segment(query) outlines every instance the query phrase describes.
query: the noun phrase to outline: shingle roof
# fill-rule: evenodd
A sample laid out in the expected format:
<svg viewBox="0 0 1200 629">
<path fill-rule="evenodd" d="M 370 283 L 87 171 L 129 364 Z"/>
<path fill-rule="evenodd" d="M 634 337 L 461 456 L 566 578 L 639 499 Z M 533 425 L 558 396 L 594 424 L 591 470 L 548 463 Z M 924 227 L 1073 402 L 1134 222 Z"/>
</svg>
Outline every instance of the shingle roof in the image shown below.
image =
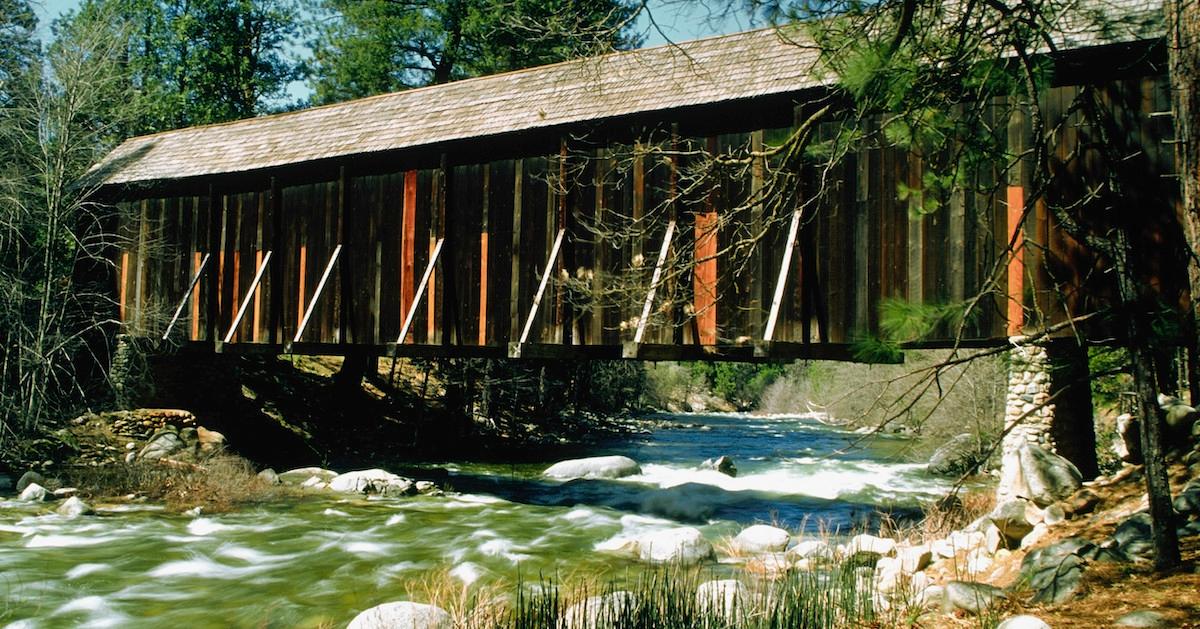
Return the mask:
<svg viewBox="0 0 1200 629">
<path fill-rule="evenodd" d="M 337 157 L 414 147 L 455 140 L 537 129 L 639 113 L 794 92 L 822 84 L 816 74 L 817 51 L 796 43 L 796 30 L 764 29 L 679 44 L 612 54 L 241 121 L 184 129 L 128 139 L 91 170 L 102 184 L 118 184 L 240 172 Z M 1068 48 L 1145 38 L 1144 27 L 1100 31 L 1078 12 L 1064 15 L 1059 41 Z M 1144 13 L 1161 23 L 1161 0 L 1081 0 L 1104 14 L 1114 7 L 1121 13 Z"/>
</svg>

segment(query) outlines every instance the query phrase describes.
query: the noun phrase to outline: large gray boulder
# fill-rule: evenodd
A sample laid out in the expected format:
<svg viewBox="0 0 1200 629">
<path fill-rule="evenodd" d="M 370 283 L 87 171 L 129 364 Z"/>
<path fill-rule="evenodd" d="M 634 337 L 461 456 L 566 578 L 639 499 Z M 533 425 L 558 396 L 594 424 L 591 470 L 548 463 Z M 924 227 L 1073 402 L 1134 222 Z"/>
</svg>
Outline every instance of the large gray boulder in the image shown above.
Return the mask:
<svg viewBox="0 0 1200 629">
<path fill-rule="evenodd" d="M 1043 507 L 1070 496 L 1082 486 L 1082 476 L 1078 469 L 1068 460 L 1036 445 L 1024 443 L 1017 448 L 1005 454 L 1002 464 L 1002 471 L 998 494 L 1002 499 L 1020 497 L 1030 500 L 1038 506 Z"/>
<path fill-rule="evenodd" d="M 940 447 L 933 453 L 926 468 L 928 473 L 940 476 L 959 476 L 974 471 L 980 463 L 980 451 L 978 439 L 972 435 L 964 433 L 956 436 Z"/>
<path fill-rule="evenodd" d="M 1183 403 L 1177 398 L 1160 395 L 1159 399 L 1160 405 L 1163 410 L 1164 431 L 1164 447 L 1169 450 L 1190 450 L 1192 429 L 1200 413 L 1193 407 Z"/>
<path fill-rule="evenodd" d="M 564 613 L 562 625 L 563 629 L 610 629 L 626 625 L 636 606 L 636 598 L 632 593 L 625 591 L 618 591 L 602 596 L 590 597 L 567 608 Z"/>
<path fill-rule="evenodd" d="M 19 479 L 16 484 L 15 488 L 18 493 L 23 492 L 30 484 L 37 484 L 45 486 L 46 482 L 44 478 L 40 473 L 33 471 L 26 471 Z"/>
<path fill-rule="evenodd" d="M 1122 554 L 1130 558 L 1152 559 L 1155 553 L 1152 531 L 1152 519 L 1148 513 L 1143 512 L 1135 514 L 1127 518 L 1117 526 L 1112 536 L 1113 540 Z"/>
<path fill-rule="evenodd" d="M 348 625 L 346 629 L 453 629 L 453 618 L 444 610 L 435 606 L 404 601 L 387 603 L 371 608 L 357 615 Z"/>
<path fill-rule="evenodd" d="M 340 492 L 394 496 L 412 495 L 416 493 L 415 481 L 380 469 L 367 469 L 340 474 L 329 481 L 329 489 Z"/>
<path fill-rule="evenodd" d="M 277 474 L 278 480 L 282 483 L 292 485 L 300 485 L 306 482 L 311 478 L 316 477 L 321 482 L 327 483 L 337 476 L 338 472 L 318 467 L 304 467 L 285 471 Z"/>
<path fill-rule="evenodd" d="M 1087 558 L 1093 555 L 1096 549 L 1095 545 L 1083 538 L 1073 537 L 1030 552 L 1022 561 L 1020 575 L 1018 582 L 1029 588 L 1033 593 L 1031 603 L 1058 604 L 1071 599 L 1080 589 L 1083 572 L 1087 564 Z"/>
<path fill-rule="evenodd" d="M 781 552 L 785 550 L 790 542 L 790 534 L 785 530 L 770 525 L 753 525 L 743 530 L 734 538 L 733 543 L 741 552 L 750 553 Z"/>
<path fill-rule="evenodd" d="M 1186 517 L 1200 517 L 1200 478 L 1195 478 L 1190 481 L 1176 497 L 1173 503 L 1175 510 L 1182 515 Z"/>
<path fill-rule="evenodd" d="M 1001 603 L 1005 597 L 1004 591 L 999 588 L 983 583 L 964 581 L 951 581 L 945 585 L 945 602 L 950 608 L 960 610 L 975 615 L 979 614 L 995 607 Z"/>
<path fill-rule="evenodd" d="M 642 473 L 641 469 L 637 462 L 627 457 L 621 456 L 602 456 L 562 461 L 554 464 L 543 472 L 543 476 L 554 479 L 567 480 L 580 478 L 587 479 L 615 479 Z"/>
<path fill-rule="evenodd" d="M 658 564 L 693 565 L 712 558 L 715 554 L 712 545 L 705 539 L 700 531 L 693 527 L 679 527 L 645 534 L 637 538 L 636 543 L 639 558 L 646 562 Z"/>
<path fill-rule="evenodd" d="M 176 453 L 182 451 L 188 447 L 183 438 L 177 433 L 172 430 L 161 430 L 153 435 L 135 457 L 140 460 L 152 461 L 167 458 Z"/>
</svg>

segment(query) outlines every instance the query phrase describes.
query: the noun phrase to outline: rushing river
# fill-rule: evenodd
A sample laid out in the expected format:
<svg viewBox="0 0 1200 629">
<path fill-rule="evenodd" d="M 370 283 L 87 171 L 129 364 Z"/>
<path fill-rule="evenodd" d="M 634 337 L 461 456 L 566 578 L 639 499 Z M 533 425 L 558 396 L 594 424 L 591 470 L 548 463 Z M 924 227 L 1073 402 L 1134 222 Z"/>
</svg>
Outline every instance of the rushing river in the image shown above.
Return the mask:
<svg viewBox="0 0 1200 629">
<path fill-rule="evenodd" d="M 690 415 L 665 418 L 685 425 L 666 426 L 592 453 L 623 454 L 641 462 L 643 474 L 614 481 L 547 482 L 538 477 L 545 465 L 430 464 L 453 491 L 448 496 L 369 500 L 326 495 L 224 515 L 177 516 L 151 505 L 100 506 L 99 515 L 69 520 L 54 514 L 48 505 L 29 506 L 0 501 L 0 627 L 341 627 L 359 611 L 388 600 L 420 599 L 430 583 L 450 582 L 459 587 L 545 578 L 567 580 L 585 574 L 620 580 L 641 569 L 635 562 L 595 551 L 604 540 L 687 524 L 697 526 L 714 543 L 753 522 L 771 522 L 810 534 L 868 525 L 876 510 L 883 507 L 903 516 L 946 489 L 945 482 L 926 476 L 920 466 L 896 462 L 907 445 L 903 440 L 875 439 L 840 454 L 860 436 L 828 428 L 808 418 L 731 415 Z M 735 478 L 697 468 L 704 459 L 721 455 L 733 457 L 740 473 Z M 715 573 L 737 568 L 717 564 Z"/>
</svg>

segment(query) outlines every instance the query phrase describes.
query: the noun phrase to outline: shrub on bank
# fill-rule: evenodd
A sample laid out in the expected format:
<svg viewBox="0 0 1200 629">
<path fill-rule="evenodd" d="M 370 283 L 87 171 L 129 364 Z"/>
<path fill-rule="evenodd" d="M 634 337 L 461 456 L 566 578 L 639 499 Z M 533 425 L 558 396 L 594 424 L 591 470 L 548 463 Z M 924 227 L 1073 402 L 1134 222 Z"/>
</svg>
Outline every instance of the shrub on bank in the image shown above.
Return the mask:
<svg viewBox="0 0 1200 629">
<path fill-rule="evenodd" d="M 79 489 L 82 494 L 96 500 L 133 496 L 165 504 L 168 509 L 179 511 L 200 507 L 206 512 L 227 512 L 242 506 L 275 500 L 284 496 L 290 490 L 269 483 L 257 475 L 251 462 L 243 458 L 226 454 L 218 454 L 195 463 L 171 460 L 153 461 L 136 461 L 128 463 L 70 468 L 65 474 L 64 482 Z"/>
</svg>

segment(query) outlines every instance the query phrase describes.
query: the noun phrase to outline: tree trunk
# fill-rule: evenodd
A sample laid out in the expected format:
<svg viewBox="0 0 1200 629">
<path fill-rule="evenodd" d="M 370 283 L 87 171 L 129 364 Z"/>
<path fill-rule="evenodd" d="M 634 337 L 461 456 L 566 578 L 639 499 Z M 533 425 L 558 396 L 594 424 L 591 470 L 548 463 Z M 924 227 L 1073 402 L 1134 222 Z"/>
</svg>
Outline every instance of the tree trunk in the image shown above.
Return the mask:
<svg viewBox="0 0 1200 629">
<path fill-rule="evenodd" d="M 1169 69 L 1175 137 L 1176 172 L 1179 177 L 1182 211 L 1188 245 L 1193 256 L 1200 251 L 1200 106 L 1198 92 L 1200 85 L 1200 0 L 1169 0 L 1165 7 L 1169 60 Z M 1193 321 L 1186 327 L 1188 356 L 1187 376 L 1191 404 L 1200 403 L 1200 360 L 1196 337 L 1197 299 L 1200 294 L 1200 267 L 1194 259 L 1189 265 L 1189 282 Z"/>
<path fill-rule="evenodd" d="M 354 389 L 359 387 L 363 379 L 367 374 L 373 362 L 372 357 L 365 353 L 350 351 L 345 357 L 341 368 L 334 376 L 335 387 L 346 389 Z"/>
</svg>

